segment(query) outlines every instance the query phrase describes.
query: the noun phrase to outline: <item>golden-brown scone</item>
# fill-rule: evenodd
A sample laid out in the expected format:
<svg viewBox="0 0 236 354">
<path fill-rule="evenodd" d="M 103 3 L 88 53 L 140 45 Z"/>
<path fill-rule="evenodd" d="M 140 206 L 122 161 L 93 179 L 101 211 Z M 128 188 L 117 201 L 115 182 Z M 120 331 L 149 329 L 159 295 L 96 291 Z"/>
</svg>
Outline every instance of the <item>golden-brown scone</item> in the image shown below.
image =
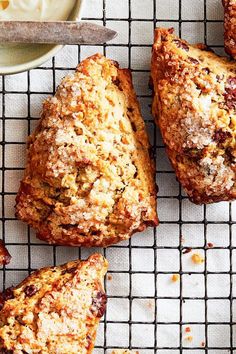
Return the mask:
<svg viewBox="0 0 236 354">
<path fill-rule="evenodd" d="M 154 88 L 153 113 L 159 125 L 166 147 L 167 153 L 179 179 L 190 199 L 197 204 L 233 200 L 236 196 L 235 176 L 236 164 L 235 134 L 236 130 L 236 64 L 218 56 L 208 50 L 203 45 L 193 46 L 175 36 L 172 29 L 156 29 L 153 49 L 151 74 Z"/>
<path fill-rule="evenodd" d="M 41 120 L 39 126 L 29 139 L 28 160 L 24 177 L 17 198 L 16 215 L 36 229 L 39 238 L 53 244 L 81 246 L 106 246 L 128 238 L 135 232 L 144 230 L 148 225 L 157 226 L 155 174 L 154 164 L 150 156 L 150 145 L 132 83 L 130 70 L 119 68 L 117 63 L 97 54 L 85 60 L 79 65 L 75 74 L 65 78 L 59 87 L 55 96 L 45 102 Z"/>
<path fill-rule="evenodd" d="M 29 353 L 52 354 L 89 354 L 93 351 L 97 328 L 100 320 L 104 313 L 106 305 L 106 297 L 103 287 L 103 279 L 107 269 L 107 262 L 100 254 L 94 254 L 85 261 L 74 261 L 59 267 L 45 268 L 38 271 L 32 274 L 27 278 L 17 287 L 8 289 L 1 294 L 0 329 L 0 353 L 22 354 Z"/>
<path fill-rule="evenodd" d="M 235 58 L 236 58 L 236 0 L 223 0 L 223 4 L 225 11 L 224 28 L 225 26 L 225 49 L 227 53 Z"/>
<path fill-rule="evenodd" d="M 4 244 L 2 240 L 0 240 L 0 265 L 6 265 L 10 263 L 11 259 L 12 258 Z"/>
</svg>

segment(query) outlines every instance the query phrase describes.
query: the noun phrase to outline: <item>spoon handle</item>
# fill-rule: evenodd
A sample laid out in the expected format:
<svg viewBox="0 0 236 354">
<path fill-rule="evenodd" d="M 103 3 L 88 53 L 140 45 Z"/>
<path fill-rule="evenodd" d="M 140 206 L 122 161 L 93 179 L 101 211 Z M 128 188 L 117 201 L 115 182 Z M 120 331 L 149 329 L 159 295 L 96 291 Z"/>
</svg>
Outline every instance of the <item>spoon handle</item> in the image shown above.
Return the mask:
<svg viewBox="0 0 236 354">
<path fill-rule="evenodd" d="M 0 43 L 24 43 L 47 44 L 60 44 L 64 45 L 69 44 L 99 44 L 104 43 L 116 37 L 117 33 L 114 31 L 107 28 L 92 23 L 84 22 L 71 22 L 67 21 L 49 22 L 18 21 L 17 21 L 0 21 Z"/>
</svg>

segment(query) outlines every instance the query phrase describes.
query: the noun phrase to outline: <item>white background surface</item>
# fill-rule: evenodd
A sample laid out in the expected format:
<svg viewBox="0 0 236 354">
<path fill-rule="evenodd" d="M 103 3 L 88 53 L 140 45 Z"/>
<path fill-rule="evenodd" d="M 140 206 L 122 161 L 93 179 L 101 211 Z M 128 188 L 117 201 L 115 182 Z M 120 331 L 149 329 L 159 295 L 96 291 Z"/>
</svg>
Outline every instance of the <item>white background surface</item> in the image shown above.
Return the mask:
<svg viewBox="0 0 236 354">
<path fill-rule="evenodd" d="M 5 106 L 0 105 L 0 113 L 3 117 L 5 129 L 5 145 L 0 146 L 4 177 L 2 181 L 3 203 L 1 230 L 5 230 L 4 237 L 13 258 L 4 275 L 0 271 L 0 281 L 6 283 L 6 287 L 16 284 L 26 276 L 30 270 L 53 264 L 59 264 L 81 256 L 86 258 L 93 250 L 46 246 L 36 239 L 32 230 L 28 230 L 26 225 L 14 219 L 14 200 L 23 171 L 25 156 L 25 143 L 28 133 L 34 128 L 40 113 L 43 99 L 52 93 L 62 77 L 75 68 L 79 60 L 98 52 L 105 53 L 109 57 L 119 61 L 120 65 L 133 69 L 133 80 L 140 101 L 152 144 L 156 144 L 157 180 L 159 187 L 158 210 L 161 223 L 156 230 L 150 229 L 146 232 L 133 237 L 131 241 L 106 250 L 105 254 L 110 263 L 110 272 L 112 279 L 106 281 L 106 287 L 109 299 L 105 321 L 101 325 L 98 333 L 96 354 L 109 353 L 111 348 L 128 347 L 139 350 L 142 354 L 156 353 L 163 354 L 185 353 L 198 354 L 202 353 L 221 354 L 233 352 L 232 346 L 236 347 L 236 327 L 228 325 L 236 320 L 236 225 L 236 204 L 222 203 L 205 207 L 192 205 L 187 199 L 179 199 L 180 189 L 165 154 L 160 137 L 153 124 L 150 112 L 151 93 L 148 87 L 150 59 L 154 25 L 153 17 L 157 19 L 157 26 L 174 27 L 179 34 L 179 17 L 183 20 L 181 27 L 182 37 L 192 42 L 204 42 L 204 34 L 208 45 L 213 46 L 218 53 L 223 53 L 223 27 L 222 23 L 223 11 L 220 0 L 206 0 L 204 5 L 204 0 L 182 0 L 182 8 L 178 0 L 85 0 L 84 17 L 100 24 L 104 23 L 119 32 L 118 37 L 104 49 L 102 46 L 66 46 L 56 57 L 39 68 L 26 73 L 6 77 L 0 80 L 0 89 L 5 88 L 5 94 L 0 97 Z M 203 265 L 194 265 L 191 260 L 191 256 L 195 251 L 205 258 Z M 193 253 L 183 254 L 179 246 L 182 239 L 181 247 L 194 247 Z M 171 279 L 172 273 L 182 273 L 180 282 L 173 283 Z M 214 249 L 206 250 L 207 242 L 214 243 Z M 187 326 L 191 326 L 191 333 L 184 333 Z M 188 335 L 193 337 L 192 341 L 185 340 Z M 202 347 L 202 342 L 206 342 L 207 348 Z M 204 24 L 204 16 L 210 21 Z"/>
</svg>

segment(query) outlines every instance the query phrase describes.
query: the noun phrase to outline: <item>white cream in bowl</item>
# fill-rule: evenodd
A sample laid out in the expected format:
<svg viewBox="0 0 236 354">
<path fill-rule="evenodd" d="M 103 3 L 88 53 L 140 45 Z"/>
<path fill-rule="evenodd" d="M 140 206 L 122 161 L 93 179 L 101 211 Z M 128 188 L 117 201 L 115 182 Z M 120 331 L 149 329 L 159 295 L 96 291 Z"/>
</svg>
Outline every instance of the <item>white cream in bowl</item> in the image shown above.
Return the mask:
<svg viewBox="0 0 236 354">
<path fill-rule="evenodd" d="M 67 20 L 70 14 L 76 3 L 76 0 L 14 0 L 2 1 L 0 0 L 0 20 L 13 20 L 31 21 L 44 21 L 63 20 Z"/>
<path fill-rule="evenodd" d="M 8 20 L 41 21 L 56 21 L 65 20 L 76 21 L 81 18 L 82 7 L 84 0 L 6 0 L 0 0 L 0 21 Z M 0 44 L 0 75 L 13 74 L 31 69 L 41 65 L 55 55 L 62 47 L 61 45 L 41 44 L 31 44 L 27 45 L 19 44 L 6 44 L 2 45 Z"/>
</svg>

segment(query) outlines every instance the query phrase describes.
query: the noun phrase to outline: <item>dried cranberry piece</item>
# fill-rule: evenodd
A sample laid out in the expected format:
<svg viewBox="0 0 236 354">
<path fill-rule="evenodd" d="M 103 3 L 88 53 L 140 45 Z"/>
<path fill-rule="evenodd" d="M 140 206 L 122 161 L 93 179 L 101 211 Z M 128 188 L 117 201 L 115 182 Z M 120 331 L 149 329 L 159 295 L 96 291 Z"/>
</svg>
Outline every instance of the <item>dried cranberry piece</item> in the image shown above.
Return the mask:
<svg viewBox="0 0 236 354">
<path fill-rule="evenodd" d="M 187 247 L 183 249 L 183 254 L 187 254 L 191 252 L 192 250 L 192 248 L 188 247 Z"/>
<path fill-rule="evenodd" d="M 123 90 L 120 79 L 117 77 L 113 79 L 113 84 L 117 86 L 120 91 L 124 91 Z"/>
<path fill-rule="evenodd" d="M 59 226 L 66 230 L 69 230 L 74 228 L 77 226 L 74 224 L 62 224 Z"/>
<path fill-rule="evenodd" d="M 25 294 L 27 297 L 31 297 L 36 294 L 38 290 L 36 286 L 32 284 L 33 285 L 26 286 L 24 290 Z"/>
<path fill-rule="evenodd" d="M 77 268 L 78 267 L 70 267 L 72 268 L 65 269 L 62 273 L 62 274 L 66 274 L 66 273 L 70 274 L 75 272 Z"/>
<path fill-rule="evenodd" d="M 189 46 L 184 42 L 180 40 L 176 39 L 172 41 L 176 44 L 177 47 L 182 49 L 188 52 L 189 50 Z"/>
<path fill-rule="evenodd" d="M 210 74 L 210 69 L 206 67 L 207 68 L 203 68 L 203 70 L 207 75 Z"/>
<path fill-rule="evenodd" d="M 14 353 L 13 350 L 10 350 L 3 348 L 0 349 L 0 354 L 13 354 Z"/>
<path fill-rule="evenodd" d="M 3 297 L 5 301 L 9 300 L 14 298 L 14 292 L 13 294 L 14 287 L 10 287 L 6 289 L 2 294 Z"/>
<path fill-rule="evenodd" d="M 214 244 L 212 243 L 207 243 L 207 247 L 209 248 L 213 248 L 214 246 Z"/>
<path fill-rule="evenodd" d="M 105 293 L 100 291 L 98 293 L 97 291 L 96 298 L 95 296 L 92 300 L 92 305 L 91 310 L 93 314 L 100 318 L 104 315 L 106 308 L 107 301 L 107 297 Z"/>
<path fill-rule="evenodd" d="M 229 131 L 224 131 L 221 129 L 220 129 L 216 131 L 213 136 L 213 140 L 221 144 L 223 144 L 229 137 L 230 139 L 232 135 L 231 134 Z"/>
<path fill-rule="evenodd" d="M 129 107 L 127 108 L 128 112 L 133 113 L 134 109 L 131 107 Z"/>
<path fill-rule="evenodd" d="M 235 164 L 236 160 L 236 159 L 233 149 L 229 147 L 227 147 L 225 153 L 226 151 L 226 157 L 231 164 Z"/>
<path fill-rule="evenodd" d="M 199 65 L 199 61 L 196 59 L 192 57 L 188 57 L 188 60 L 192 63 L 197 65 L 198 63 Z"/>
<path fill-rule="evenodd" d="M 132 130 L 135 132 L 137 132 L 137 130 L 136 126 L 134 122 L 131 122 Z"/>
<path fill-rule="evenodd" d="M 226 102 L 226 106 L 230 109 L 232 109 L 236 110 L 236 77 L 229 77 L 226 84 L 224 96 Z"/>
<path fill-rule="evenodd" d="M 14 297 L 13 289 L 15 288 L 11 287 L 9 288 L 8 288 L 0 294 L 0 309 L 1 311 L 3 307 L 5 302 L 8 300 L 13 299 Z"/>
</svg>

